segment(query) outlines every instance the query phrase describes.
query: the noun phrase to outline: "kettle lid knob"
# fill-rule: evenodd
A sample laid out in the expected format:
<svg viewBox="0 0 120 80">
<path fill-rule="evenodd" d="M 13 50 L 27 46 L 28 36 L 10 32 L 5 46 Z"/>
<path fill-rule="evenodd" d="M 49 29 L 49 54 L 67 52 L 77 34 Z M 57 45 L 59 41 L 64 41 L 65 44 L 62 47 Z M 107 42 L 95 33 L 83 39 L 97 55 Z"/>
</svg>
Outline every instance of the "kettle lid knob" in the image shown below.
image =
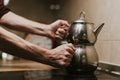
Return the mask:
<svg viewBox="0 0 120 80">
<path fill-rule="evenodd" d="M 85 12 L 83 10 L 80 14 L 80 16 L 79 20 L 74 21 L 77 22 L 79 23 L 80 22 L 86 22 L 85 17 Z"/>
<path fill-rule="evenodd" d="M 83 10 L 80 14 L 80 20 L 85 20 L 85 12 Z"/>
</svg>

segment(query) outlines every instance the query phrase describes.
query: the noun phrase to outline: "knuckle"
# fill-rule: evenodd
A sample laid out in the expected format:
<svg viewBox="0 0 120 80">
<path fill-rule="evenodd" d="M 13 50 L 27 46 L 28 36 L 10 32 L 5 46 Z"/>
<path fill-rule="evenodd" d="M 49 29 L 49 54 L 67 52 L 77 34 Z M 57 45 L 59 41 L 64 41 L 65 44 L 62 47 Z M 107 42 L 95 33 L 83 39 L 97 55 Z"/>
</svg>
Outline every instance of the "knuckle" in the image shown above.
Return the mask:
<svg viewBox="0 0 120 80">
<path fill-rule="evenodd" d="M 60 19 L 56 21 L 61 22 L 63 21 Z"/>
<path fill-rule="evenodd" d="M 65 66 L 65 62 L 61 61 L 59 64 L 62 66 Z"/>
<path fill-rule="evenodd" d="M 73 48 L 73 45 L 74 44 L 70 43 L 67 45 L 71 47 L 72 46 Z"/>
<path fill-rule="evenodd" d="M 64 67 L 68 65 L 69 63 L 70 62 L 60 61 L 59 64 L 60 66 Z"/>
</svg>

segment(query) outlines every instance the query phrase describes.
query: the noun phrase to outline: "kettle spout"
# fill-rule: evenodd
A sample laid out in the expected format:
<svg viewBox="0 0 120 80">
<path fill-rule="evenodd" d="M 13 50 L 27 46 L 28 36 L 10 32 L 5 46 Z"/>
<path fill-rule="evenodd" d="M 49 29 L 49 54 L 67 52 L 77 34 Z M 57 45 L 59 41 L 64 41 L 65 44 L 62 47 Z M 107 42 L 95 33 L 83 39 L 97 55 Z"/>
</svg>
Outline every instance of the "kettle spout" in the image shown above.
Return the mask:
<svg viewBox="0 0 120 80">
<path fill-rule="evenodd" d="M 104 25 L 104 23 L 103 23 L 101 24 L 93 30 L 93 31 L 96 36 L 96 38 Z"/>
</svg>

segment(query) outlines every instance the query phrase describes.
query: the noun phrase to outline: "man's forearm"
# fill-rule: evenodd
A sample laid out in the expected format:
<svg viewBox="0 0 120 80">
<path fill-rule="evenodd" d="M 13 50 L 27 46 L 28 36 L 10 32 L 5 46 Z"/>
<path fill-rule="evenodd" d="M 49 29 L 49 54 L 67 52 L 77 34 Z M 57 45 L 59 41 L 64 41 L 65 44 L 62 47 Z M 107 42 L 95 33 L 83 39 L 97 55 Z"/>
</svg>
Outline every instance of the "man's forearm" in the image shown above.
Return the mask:
<svg viewBox="0 0 120 80">
<path fill-rule="evenodd" d="M 26 32 L 39 35 L 47 36 L 47 32 L 46 34 L 45 29 L 47 26 L 48 25 L 43 24 L 30 20 L 27 19 L 18 15 L 17 15 L 14 13 L 10 11 L 10 12 L 7 13 L 3 15 L 1 19 L 0 18 L 0 23 L 4 25 L 6 25 L 6 27 L 17 30 L 24 32 Z"/>
<path fill-rule="evenodd" d="M 0 27 L 0 50 L 4 51 L 5 52 L 9 53 L 16 56 L 31 60 L 40 62 L 45 63 L 47 63 L 42 61 L 45 61 L 44 56 L 44 55 L 47 50 L 39 47 L 36 45 L 30 43 L 15 35 L 7 31 Z"/>
</svg>

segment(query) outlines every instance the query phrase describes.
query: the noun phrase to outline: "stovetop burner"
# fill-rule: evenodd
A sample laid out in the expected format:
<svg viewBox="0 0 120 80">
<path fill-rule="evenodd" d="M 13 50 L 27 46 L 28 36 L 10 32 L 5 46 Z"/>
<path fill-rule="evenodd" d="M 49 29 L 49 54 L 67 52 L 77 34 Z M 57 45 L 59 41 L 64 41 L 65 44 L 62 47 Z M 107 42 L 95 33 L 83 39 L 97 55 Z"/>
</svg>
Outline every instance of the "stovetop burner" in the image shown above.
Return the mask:
<svg viewBox="0 0 120 80">
<path fill-rule="evenodd" d="M 105 72 L 100 71 L 96 71 L 93 73 L 87 73 L 83 72 L 79 73 L 76 73 L 72 74 L 74 73 L 69 73 L 64 70 L 58 69 L 55 69 L 51 70 L 37 70 L 25 71 L 21 71 L 5 72 L 0 72 L 0 80 L 120 80 L 120 76 L 117 76 L 105 73 Z"/>
</svg>

